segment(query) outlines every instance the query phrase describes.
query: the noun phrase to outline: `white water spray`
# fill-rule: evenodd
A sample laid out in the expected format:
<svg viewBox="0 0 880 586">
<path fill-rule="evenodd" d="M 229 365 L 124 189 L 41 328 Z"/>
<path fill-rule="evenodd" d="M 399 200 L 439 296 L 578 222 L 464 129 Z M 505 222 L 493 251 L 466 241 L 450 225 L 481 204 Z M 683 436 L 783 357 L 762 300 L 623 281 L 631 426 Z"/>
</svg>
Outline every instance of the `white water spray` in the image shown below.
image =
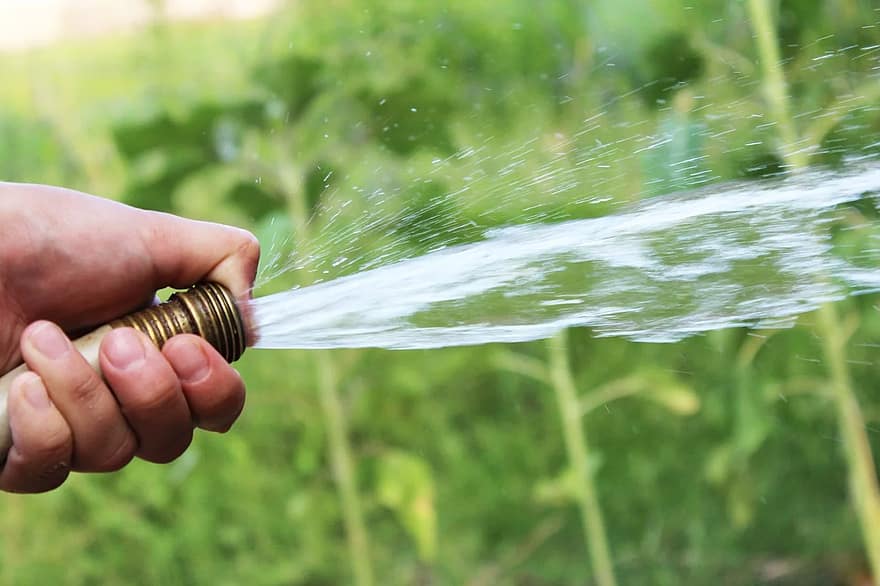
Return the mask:
<svg viewBox="0 0 880 586">
<path fill-rule="evenodd" d="M 254 319 L 260 335 L 257 348 L 304 348 L 376 347 L 392 349 L 414 349 L 543 339 L 566 327 L 590 327 L 600 336 L 622 336 L 639 341 L 670 342 L 705 331 L 738 326 L 779 327 L 791 324 L 796 316 L 853 292 L 880 291 L 880 272 L 833 254 L 828 227 L 836 206 L 880 193 L 880 166 L 859 166 L 845 173 L 809 172 L 781 181 L 720 185 L 648 201 L 630 211 L 595 219 L 507 227 L 490 231 L 482 242 L 449 248 L 341 278 L 256 299 L 253 303 Z"/>
</svg>

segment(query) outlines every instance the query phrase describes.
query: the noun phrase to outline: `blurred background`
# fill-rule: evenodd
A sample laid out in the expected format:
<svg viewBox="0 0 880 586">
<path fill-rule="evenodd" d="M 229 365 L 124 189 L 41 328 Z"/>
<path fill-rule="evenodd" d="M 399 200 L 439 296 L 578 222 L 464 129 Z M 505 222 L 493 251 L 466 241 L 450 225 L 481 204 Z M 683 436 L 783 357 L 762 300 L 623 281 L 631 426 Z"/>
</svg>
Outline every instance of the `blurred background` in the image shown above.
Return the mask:
<svg viewBox="0 0 880 586">
<path fill-rule="evenodd" d="M 243 226 L 257 233 L 266 251 L 258 295 L 351 273 L 363 267 L 478 238 L 487 226 L 603 215 L 646 198 L 723 181 L 775 177 L 808 165 L 836 168 L 880 155 L 880 12 L 872 0 L 633 0 L 268 1 L 0 0 L 0 179 L 63 185 L 144 207 Z M 226 437 L 200 434 L 183 458 L 165 467 L 136 462 L 118 474 L 72 477 L 59 491 L 36 497 L 0 495 L 0 580 L 3 584 L 578 585 L 594 584 L 867 585 L 880 562 L 880 501 L 870 449 L 880 450 L 880 415 L 877 296 L 863 295 L 802 318 L 794 328 L 773 331 L 721 330 L 675 344 L 639 344 L 573 330 L 548 342 L 422 351 L 250 351 L 239 364 L 251 392 L 240 423 Z M 877 213 L 870 205 L 853 205 L 831 229 L 842 247 L 861 237 Z"/>
</svg>

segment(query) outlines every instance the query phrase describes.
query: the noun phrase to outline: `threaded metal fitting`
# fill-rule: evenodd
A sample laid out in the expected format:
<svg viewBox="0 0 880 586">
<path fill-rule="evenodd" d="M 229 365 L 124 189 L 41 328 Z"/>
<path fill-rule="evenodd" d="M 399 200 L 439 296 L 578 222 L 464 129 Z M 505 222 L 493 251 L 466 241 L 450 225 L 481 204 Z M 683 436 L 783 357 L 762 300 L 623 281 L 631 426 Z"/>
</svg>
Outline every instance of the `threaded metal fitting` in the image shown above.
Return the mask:
<svg viewBox="0 0 880 586">
<path fill-rule="evenodd" d="M 201 283 L 184 292 L 176 293 L 165 303 L 125 316 L 108 324 L 113 328 L 131 327 L 145 334 L 159 349 L 174 336 L 187 333 L 198 335 L 207 341 L 230 363 L 239 359 L 246 349 L 246 333 L 242 316 L 232 295 L 225 287 L 215 283 Z"/>
</svg>

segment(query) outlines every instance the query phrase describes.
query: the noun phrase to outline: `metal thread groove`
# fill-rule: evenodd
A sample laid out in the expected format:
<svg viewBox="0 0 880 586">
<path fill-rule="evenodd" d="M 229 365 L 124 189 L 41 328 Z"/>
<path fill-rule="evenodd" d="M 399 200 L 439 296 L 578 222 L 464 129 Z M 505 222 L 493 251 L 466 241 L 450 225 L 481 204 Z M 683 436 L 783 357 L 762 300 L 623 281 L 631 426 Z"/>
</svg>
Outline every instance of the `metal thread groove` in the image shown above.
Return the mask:
<svg viewBox="0 0 880 586">
<path fill-rule="evenodd" d="M 166 342 L 176 335 L 188 333 L 200 336 L 209 342 L 230 363 L 239 359 L 246 349 L 246 334 L 242 318 L 234 298 L 228 290 L 215 283 L 201 283 L 184 292 L 174 294 L 166 303 L 131 314 L 110 323 L 111 327 L 131 327 L 147 335 L 160 350 Z"/>
<path fill-rule="evenodd" d="M 231 336 L 232 334 L 231 329 L 226 327 L 226 320 L 220 319 L 215 320 L 211 320 L 211 325 L 216 329 L 215 333 L 222 342 L 224 348 L 221 351 L 224 355 L 232 352 Z M 216 315 L 222 315 L 222 309 L 218 305 L 217 301 L 213 296 L 206 295 L 206 301 Z"/>
</svg>

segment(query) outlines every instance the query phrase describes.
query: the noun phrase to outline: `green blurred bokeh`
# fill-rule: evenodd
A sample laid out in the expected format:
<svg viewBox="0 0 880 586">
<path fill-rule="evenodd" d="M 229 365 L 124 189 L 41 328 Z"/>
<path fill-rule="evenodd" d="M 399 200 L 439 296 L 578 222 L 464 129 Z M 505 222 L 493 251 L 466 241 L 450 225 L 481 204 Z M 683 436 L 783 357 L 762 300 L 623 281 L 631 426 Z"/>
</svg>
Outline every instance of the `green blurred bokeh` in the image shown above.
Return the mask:
<svg viewBox="0 0 880 586">
<path fill-rule="evenodd" d="M 784 169 L 774 126 L 766 115 L 758 61 L 744 3 L 716 1 L 451 0 L 436 3 L 411 0 L 301 0 L 263 20 L 188 25 L 157 20 L 142 33 L 0 55 L 0 177 L 6 180 L 61 184 L 144 207 L 243 226 L 260 235 L 268 259 L 299 253 L 302 269 L 261 284 L 258 294 L 351 271 L 377 258 L 396 258 L 478 238 L 484 228 L 517 221 L 545 221 L 605 213 L 622 204 L 714 181 L 770 175 Z M 556 400 L 546 380 L 547 344 L 532 344 L 423 351 L 249 352 L 239 364 L 251 392 L 241 422 L 226 436 L 200 434 L 182 459 L 165 467 L 136 462 L 118 474 L 73 477 L 60 491 L 37 497 L 0 496 L 0 583 L 13 584 L 353 584 L 352 552 L 367 560 L 377 584 L 596 584 L 584 541 Z M 810 315 L 793 329 L 776 332 L 721 331 L 672 345 L 638 344 L 571 331 L 569 355 L 580 396 L 600 405 L 582 418 L 619 584 L 855 584 L 867 574 L 860 531 L 847 494 L 847 478 L 820 344 Z M 850 155 L 875 156 L 880 151 L 877 77 L 880 17 L 870 0 L 785 1 L 774 4 L 795 124 L 815 148 L 811 163 L 835 166 Z M 852 375 L 869 426 L 880 420 L 876 345 L 880 324 L 873 296 L 842 302 L 837 310 L 853 334 L 848 347 Z M 328 372 L 341 409 L 366 530 L 361 543 L 349 545 L 333 455 L 332 421 L 321 398 Z M 853 208 L 853 227 L 874 211 Z M 622 388 L 629 398 L 603 403 Z M 335 264 L 342 253 L 357 260 Z"/>
</svg>

